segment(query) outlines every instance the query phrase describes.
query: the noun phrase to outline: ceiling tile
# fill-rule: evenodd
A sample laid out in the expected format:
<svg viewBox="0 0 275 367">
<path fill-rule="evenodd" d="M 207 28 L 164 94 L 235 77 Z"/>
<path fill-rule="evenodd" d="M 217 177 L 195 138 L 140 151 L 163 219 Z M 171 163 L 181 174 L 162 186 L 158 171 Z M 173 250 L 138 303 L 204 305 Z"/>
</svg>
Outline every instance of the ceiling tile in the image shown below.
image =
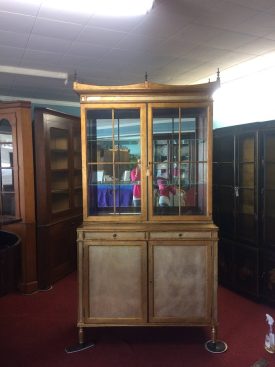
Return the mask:
<svg viewBox="0 0 275 367">
<path fill-rule="evenodd" d="M 72 54 L 76 54 L 80 56 L 88 57 L 99 58 L 103 57 L 109 50 L 107 47 L 96 45 L 92 45 L 88 43 L 80 42 L 73 42 L 67 52 L 68 57 Z"/>
<path fill-rule="evenodd" d="M 66 52 L 71 44 L 71 42 L 70 41 L 59 38 L 53 37 L 48 37 L 40 35 L 32 34 L 29 38 L 27 46 L 28 49 L 35 50 L 54 52 L 58 53 L 62 53 Z"/>
<path fill-rule="evenodd" d="M 4 12 L 0 10 L 0 29 L 13 32 L 27 33 L 31 32 L 33 26 L 35 21 L 35 17 L 31 16 L 12 13 Z"/>
<path fill-rule="evenodd" d="M 3 64 L 3 61 L 4 59 L 9 60 L 14 60 L 12 59 L 18 60 L 20 61 L 23 55 L 24 51 L 24 49 L 23 48 L 15 47 L 4 46 L 0 45 L 0 64 Z M 8 62 L 7 66 L 9 64 Z"/>
<path fill-rule="evenodd" d="M 62 11 L 61 9 L 49 7 L 45 1 L 44 1 L 41 6 L 39 10 L 38 17 L 47 19 L 52 20 L 60 21 L 68 23 L 79 24 L 81 25 L 86 24 L 91 17 L 91 15 L 84 11 Z"/>
<path fill-rule="evenodd" d="M 258 36 L 246 35 L 248 34 L 243 33 L 228 31 L 222 30 L 224 29 L 220 29 L 218 30 L 217 31 L 216 36 L 209 40 L 205 42 L 206 45 L 221 49 L 231 50 L 242 47 L 244 45 L 254 42 L 258 39 Z"/>
<path fill-rule="evenodd" d="M 97 27 L 110 30 L 127 32 L 132 30 L 134 29 L 143 21 L 143 17 L 128 17 L 130 18 L 125 17 L 121 18 L 122 17 L 110 17 L 94 16 L 88 20 L 87 25 L 88 26 L 93 27 Z"/>
<path fill-rule="evenodd" d="M 19 14 L 36 16 L 38 13 L 41 4 L 39 3 L 25 1 L 19 0 L 1 0 L 0 5 L 0 11 L 6 11 L 6 12 Z"/>
<path fill-rule="evenodd" d="M 97 45 L 104 45 L 104 47 L 114 47 L 120 40 L 124 38 L 127 34 L 126 32 L 110 30 L 108 29 L 96 27 L 95 27 L 88 26 L 84 27 L 75 40 L 75 42 L 81 42 L 85 43 L 85 42 Z"/>
<path fill-rule="evenodd" d="M 57 53 L 34 50 L 26 49 L 20 65 L 23 67 L 32 68 L 43 69 L 55 71 L 66 71 L 62 68 L 61 59 L 61 55 Z"/>
<path fill-rule="evenodd" d="M 231 2 L 244 6 L 250 7 L 254 9 L 256 9 L 262 11 L 263 9 L 267 10 L 271 9 L 274 5 L 274 0 L 235 0 L 231 0 Z"/>
<path fill-rule="evenodd" d="M 81 25 L 77 24 L 51 20 L 42 18 L 37 18 L 37 19 L 33 28 L 32 32 L 33 34 L 45 36 L 50 37 L 55 37 L 66 40 L 74 40 L 83 28 Z"/>
<path fill-rule="evenodd" d="M 12 32 L 8 31 L 0 30 L 0 45 L 14 47 L 24 48 L 27 43 L 29 36 L 29 34 L 28 33 L 16 32 Z"/>
<path fill-rule="evenodd" d="M 262 54 L 271 52 L 275 50 L 275 40 L 271 40 L 263 38 L 259 38 L 256 43 L 254 42 L 252 42 L 242 46 L 241 48 L 236 48 L 235 51 L 238 52 L 243 52 L 248 54 L 257 56 L 258 55 L 262 55 Z"/>
</svg>

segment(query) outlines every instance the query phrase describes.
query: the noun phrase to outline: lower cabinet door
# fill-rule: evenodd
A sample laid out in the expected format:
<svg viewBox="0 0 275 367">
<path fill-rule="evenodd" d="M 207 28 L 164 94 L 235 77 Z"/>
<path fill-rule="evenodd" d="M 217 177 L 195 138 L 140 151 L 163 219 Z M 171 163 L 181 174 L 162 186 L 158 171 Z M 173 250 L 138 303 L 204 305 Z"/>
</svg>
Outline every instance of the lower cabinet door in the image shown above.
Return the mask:
<svg viewBox="0 0 275 367">
<path fill-rule="evenodd" d="M 211 309 L 215 314 L 215 305 L 213 305 L 216 296 L 214 293 L 214 267 L 215 263 L 211 254 L 211 248 L 213 244 L 211 241 L 176 241 L 172 242 L 150 241 L 149 246 L 149 302 L 150 306 L 149 321 L 157 323 L 180 323 L 193 325 L 204 324 L 209 324 L 211 321 Z"/>
<path fill-rule="evenodd" d="M 94 242 L 84 244 L 84 282 L 83 286 L 84 306 L 84 315 L 85 323 L 108 324 L 135 324 L 147 322 L 147 259 L 146 242 L 138 241 L 92 241 Z"/>
</svg>

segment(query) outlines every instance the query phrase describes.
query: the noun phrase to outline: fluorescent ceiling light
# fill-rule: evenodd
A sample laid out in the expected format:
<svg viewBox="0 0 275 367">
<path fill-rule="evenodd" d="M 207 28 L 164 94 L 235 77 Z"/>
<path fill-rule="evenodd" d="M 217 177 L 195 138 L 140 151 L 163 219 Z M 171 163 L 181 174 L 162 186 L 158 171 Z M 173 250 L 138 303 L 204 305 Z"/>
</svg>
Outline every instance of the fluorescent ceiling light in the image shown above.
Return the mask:
<svg viewBox="0 0 275 367">
<path fill-rule="evenodd" d="M 18 74 L 19 75 L 34 76 L 59 79 L 66 80 L 64 81 L 68 80 L 68 73 L 61 72 L 47 71 L 49 70 L 34 69 L 19 67 L 8 66 L 4 65 L 0 65 L 0 73 Z"/>
<path fill-rule="evenodd" d="M 94 15 L 105 16 L 110 16 L 114 17 L 119 16 L 136 16 L 143 15 L 150 11 L 153 5 L 154 0 L 46 0 L 42 1 L 36 0 L 29 0 L 30 3 L 38 3 L 42 6 L 61 10 L 65 11 L 80 12 L 89 13 Z"/>
</svg>

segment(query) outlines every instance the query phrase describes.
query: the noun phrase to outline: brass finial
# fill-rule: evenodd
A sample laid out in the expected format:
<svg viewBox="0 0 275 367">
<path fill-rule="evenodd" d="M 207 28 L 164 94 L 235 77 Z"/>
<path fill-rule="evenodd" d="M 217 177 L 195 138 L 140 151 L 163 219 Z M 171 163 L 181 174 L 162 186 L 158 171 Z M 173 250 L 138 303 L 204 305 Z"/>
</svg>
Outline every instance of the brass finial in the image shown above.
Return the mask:
<svg viewBox="0 0 275 367">
<path fill-rule="evenodd" d="M 220 71 L 218 67 L 217 72 L 217 81 L 220 82 Z"/>
</svg>

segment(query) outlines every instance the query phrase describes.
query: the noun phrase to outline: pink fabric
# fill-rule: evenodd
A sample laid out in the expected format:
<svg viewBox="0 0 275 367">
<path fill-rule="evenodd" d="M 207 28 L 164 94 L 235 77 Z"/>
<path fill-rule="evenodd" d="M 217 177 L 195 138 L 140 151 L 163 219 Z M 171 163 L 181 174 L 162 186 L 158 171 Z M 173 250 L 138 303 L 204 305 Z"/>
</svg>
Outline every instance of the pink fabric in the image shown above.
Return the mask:
<svg viewBox="0 0 275 367">
<path fill-rule="evenodd" d="M 167 182 L 163 179 L 158 179 L 157 182 L 159 190 L 160 197 L 161 196 L 165 196 L 169 198 L 169 193 L 171 192 L 174 196 L 176 193 L 176 188 L 173 186 L 167 185 Z"/>
<path fill-rule="evenodd" d="M 139 181 L 141 180 L 141 176 L 140 169 L 137 167 L 133 169 L 130 174 L 131 180 L 132 181 L 134 182 Z M 133 194 L 134 198 L 141 198 L 141 185 L 139 184 L 135 184 L 133 187 Z"/>
</svg>

